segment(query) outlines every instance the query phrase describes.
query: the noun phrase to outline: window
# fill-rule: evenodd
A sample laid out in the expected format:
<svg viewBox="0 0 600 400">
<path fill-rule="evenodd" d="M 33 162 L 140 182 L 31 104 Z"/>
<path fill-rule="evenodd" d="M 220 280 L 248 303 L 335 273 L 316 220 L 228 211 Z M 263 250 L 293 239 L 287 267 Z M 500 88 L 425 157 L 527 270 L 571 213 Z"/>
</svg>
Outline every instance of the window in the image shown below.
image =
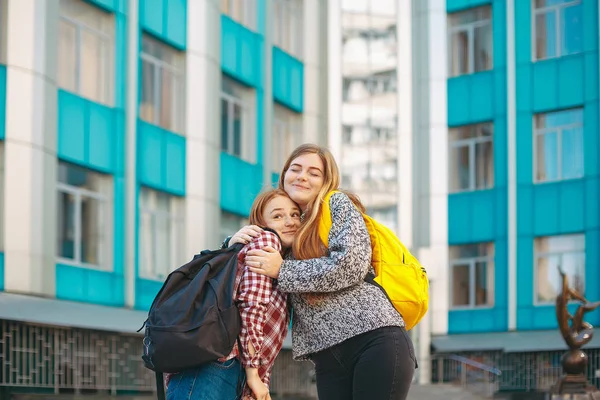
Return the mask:
<svg viewBox="0 0 600 400">
<path fill-rule="evenodd" d="M 152 279 L 163 280 L 171 271 L 189 261 L 185 252 L 184 221 L 183 210 L 184 204 L 181 198 L 147 188 L 143 186 L 140 191 L 139 264 L 141 277 Z"/>
<path fill-rule="evenodd" d="M 112 180 L 109 176 L 67 163 L 59 162 L 57 190 L 58 194 L 57 205 L 57 256 L 60 263 L 83 266 L 107 270 L 112 268 L 112 248 L 111 235 L 113 215 L 112 210 Z"/>
<path fill-rule="evenodd" d="M 60 16 L 58 42 L 58 69 L 57 74 L 58 84 L 61 88 L 97 102 L 108 105 L 113 105 L 114 69 L 114 36 L 115 28 L 113 15 L 105 12 L 81 0 L 60 0 Z"/>
<path fill-rule="evenodd" d="M 386 145 L 393 145 L 396 138 L 396 129 L 394 120 L 384 121 L 377 121 L 377 126 L 374 125 L 375 122 L 371 122 L 372 125 L 344 125 L 342 128 L 342 140 L 343 144 L 362 145 L 373 144 Z"/>
<path fill-rule="evenodd" d="M 255 98 L 253 90 L 245 87 L 229 78 L 222 76 L 221 105 L 221 149 L 225 152 L 248 161 L 253 162 L 254 154 L 253 148 L 254 144 L 254 110 Z"/>
<path fill-rule="evenodd" d="M 544 182 L 580 178 L 584 176 L 583 114 L 583 110 L 581 108 L 535 115 L 534 120 L 534 170 L 536 182 Z"/>
<path fill-rule="evenodd" d="M 221 0 L 221 9 L 222 13 L 228 15 L 232 19 L 245 26 L 251 29 L 254 29 L 256 25 L 256 16 L 255 11 L 257 7 L 256 0 Z"/>
<path fill-rule="evenodd" d="M 300 144 L 302 137 L 302 120 L 300 115 L 283 107 L 278 105 L 274 105 L 273 140 L 272 151 L 273 149 L 273 170 L 279 172 L 283 166 L 287 158 L 296 147 Z"/>
<path fill-rule="evenodd" d="M 273 44 L 283 50 L 297 58 L 301 58 L 302 56 L 303 18 L 302 17 L 303 13 L 301 0 L 273 0 Z"/>
<path fill-rule="evenodd" d="M 141 55 L 142 63 L 141 78 L 142 84 L 140 106 L 140 118 L 145 121 L 159 126 L 172 132 L 183 133 L 184 129 L 184 60 L 183 53 L 147 35 L 142 35 L 142 51 Z"/>
<path fill-rule="evenodd" d="M 491 188 L 494 184 L 493 128 L 493 123 L 484 123 L 482 124 L 471 125 L 449 129 L 449 189 L 454 192 L 461 191 L 470 191 Z"/>
<path fill-rule="evenodd" d="M 227 237 L 232 235 L 238 231 L 242 227 L 248 224 L 248 219 L 242 216 L 221 210 L 221 219 L 220 230 L 221 240 L 225 240 Z"/>
<path fill-rule="evenodd" d="M 371 97 L 390 93 L 395 94 L 397 89 L 397 81 L 396 70 L 389 71 L 385 71 L 374 74 L 368 77 L 356 78 L 358 77 L 343 77 L 343 101 L 347 102 L 360 101 Z"/>
<path fill-rule="evenodd" d="M 541 304 L 554 302 L 562 287 L 562 281 L 559 272 L 559 268 L 568 275 L 569 286 L 585 296 L 585 238 L 583 234 L 576 234 L 574 235 L 566 235 L 535 238 L 535 277 L 534 282 L 536 282 L 535 294 L 535 300 L 536 304 Z"/>
<path fill-rule="evenodd" d="M 532 26 L 532 39 L 533 61 L 558 57 L 583 52 L 583 8 L 581 0 L 532 0 L 534 7 Z"/>
<path fill-rule="evenodd" d="M 449 49 L 450 52 L 449 57 L 450 66 L 449 71 L 450 76 L 457 76 L 493 69 L 493 61 L 491 8 L 489 5 L 451 14 L 449 16 L 449 40 L 450 44 Z"/>
<path fill-rule="evenodd" d="M 449 250 L 451 274 L 450 273 L 451 287 L 450 295 L 452 308 L 492 307 L 494 302 L 494 253 L 495 251 L 493 243 L 481 243 L 458 246 L 451 246 Z"/>
</svg>

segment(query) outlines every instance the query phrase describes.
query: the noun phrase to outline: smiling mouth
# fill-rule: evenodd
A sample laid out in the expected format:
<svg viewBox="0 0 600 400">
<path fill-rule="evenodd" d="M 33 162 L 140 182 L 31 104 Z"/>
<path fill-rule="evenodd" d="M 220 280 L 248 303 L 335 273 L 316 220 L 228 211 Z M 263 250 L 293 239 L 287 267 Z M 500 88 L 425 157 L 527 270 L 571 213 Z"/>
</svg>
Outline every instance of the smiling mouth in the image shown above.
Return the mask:
<svg viewBox="0 0 600 400">
<path fill-rule="evenodd" d="M 305 190 L 309 190 L 309 188 L 295 184 L 293 186 L 297 188 Z"/>
</svg>

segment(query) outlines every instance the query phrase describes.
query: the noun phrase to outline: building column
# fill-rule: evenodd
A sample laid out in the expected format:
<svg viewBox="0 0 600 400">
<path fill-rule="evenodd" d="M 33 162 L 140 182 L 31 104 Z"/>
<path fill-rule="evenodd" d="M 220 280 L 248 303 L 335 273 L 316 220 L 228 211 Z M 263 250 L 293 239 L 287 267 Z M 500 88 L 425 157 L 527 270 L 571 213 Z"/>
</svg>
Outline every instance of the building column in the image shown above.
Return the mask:
<svg viewBox="0 0 600 400">
<path fill-rule="evenodd" d="M 262 135 L 262 158 L 257 161 L 262 164 L 262 183 L 264 188 L 273 186 L 272 178 L 273 168 L 273 133 L 274 111 L 273 80 L 273 22 L 274 18 L 273 13 L 273 1 L 265 0 L 262 7 L 264 24 L 262 32 L 264 40 L 263 44 L 264 48 L 263 71 L 263 81 L 262 96 L 257 96 L 258 99 L 262 99 L 263 105 L 262 110 L 263 114 Z"/>
<path fill-rule="evenodd" d="M 6 50 L 7 72 L 5 160 L 5 226 L 5 290 L 51 296 L 55 295 L 56 234 L 57 109 L 56 58 L 59 2 L 55 0 L 20 0 L 7 2 L 7 46 Z"/>
<path fill-rule="evenodd" d="M 341 0 L 329 0 L 327 3 L 327 65 L 328 76 L 327 85 L 328 89 L 327 98 L 327 125 L 328 145 L 333 155 L 340 164 L 342 157 L 342 85 L 342 34 L 341 11 Z"/>
<path fill-rule="evenodd" d="M 125 305 L 134 309 L 136 301 L 136 284 L 137 280 L 136 269 L 137 239 L 136 241 L 138 211 L 137 206 L 137 136 L 138 104 L 139 58 L 138 51 L 130 50 L 139 48 L 140 35 L 139 18 L 139 0 L 129 0 L 127 14 L 127 51 L 126 55 L 127 63 L 127 80 L 125 113 L 126 161 L 125 179 L 126 183 L 125 224 L 126 228 L 125 265 L 124 269 L 125 277 Z"/>
<path fill-rule="evenodd" d="M 304 141 L 327 146 L 327 72 L 326 68 L 327 52 L 327 42 L 323 40 L 327 35 L 327 4 L 318 0 L 303 0 L 303 41 L 304 89 L 303 136 Z"/>
<path fill-rule="evenodd" d="M 448 330 L 449 269 L 448 254 L 448 175 L 447 171 L 448 155 L 447 98 L 447 40 L 446 33 L 447 17 L 445 0 L 413 0 L 415 11 L 413 46 L 415 60 L 413 64 L 414 80 L 415 129 L 414 146 L 416 156 L 413 177 L 415 184 L 415 220 L 413 225 L 416 233 L 415 246 L 419 248 L 418 256 L 422 264 L 427 268 L 430 281 L 430 297 L 429 312 L 425 319 L 419 326 L 419 383 L 430 383 L 430 344 L 432 334 L 447 334 Z"/>
<path fill-rule="evenodd" d="M 205 0 L 201 1 L 188 1 L 187 24 L 186 84 L 186 254 L 194 254 L 205 248 L 214 248 L 218 245 L 220 214 L 220 152 L 220 104 L 219 97 L 221 85 L 220 43 L 221 33 L 221 13 L 219 0 Z M 235 173 L 231 171 L 221 171 L 221 173 Z"/>
</svg>

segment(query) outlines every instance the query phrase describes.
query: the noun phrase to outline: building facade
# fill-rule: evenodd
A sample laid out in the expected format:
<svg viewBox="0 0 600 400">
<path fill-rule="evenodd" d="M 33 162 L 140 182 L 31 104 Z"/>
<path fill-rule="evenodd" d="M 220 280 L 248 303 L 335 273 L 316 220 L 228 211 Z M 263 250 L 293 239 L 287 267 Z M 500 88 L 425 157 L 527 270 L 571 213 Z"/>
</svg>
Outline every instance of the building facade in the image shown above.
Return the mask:
<svg viewBox="0 0 600 400">
<path fill-rule="evenodd" d="M 255 195 L 275 181 L 286 154 L 303 141 L 326 144 L 326 7 L 317 0 L 0 0 L 0 222 L 0 399 L 59 398 L 72 399 L 91 394 L 103 397 L 152 398 L 154 376 L 141 365 L 141 338 L 137 332 L 152 301 L 168 273 L 203 248 L 216 248 L 226 234 L 231 234 L 244 223 Z M 302 390 L 275 374 L 273 391 L 275 395 Z M 305 368 L 301 377 L 311 386 L 309 371 Z"/>
<path fill-rule="evenodd" d="M 419 356 L 418 379 L 423 383 L 438 379 L 439 357 L 457 355 L 503 370 L 498 390 L 535 390 L 547 388 L 560 371 L 560 357 L 565 346 L 558 332 L 553 302 L 561 286 L 559 267 L 567 273 L 571 285 L 591 300 L 600 300 L 599 209 L 599 19 L 598 0 L 421 0 L 393 2 L 361 0 L 330 0 L 330 96 L 329 140 L 349 176 L 344 183 L 361 194 L 364 185 L 369 185 L 366 201 L 376 211 L 381 190 L 389 196 L 390 212 L 381 218 L 394 228 L 427 268 L 431 279 L 431 301 L 429 314 L 413 333 Z M 590 379 L 600 379 L 600 342 L 596 339 L 589 345 Z M 586 321 L 600 326 L 600 312 L 586 314 Z M 390 130 L 382 129 L 384 109 L 389 110 Z M 381 150 L 370 150 L 381 143 Z"/>
</svg>

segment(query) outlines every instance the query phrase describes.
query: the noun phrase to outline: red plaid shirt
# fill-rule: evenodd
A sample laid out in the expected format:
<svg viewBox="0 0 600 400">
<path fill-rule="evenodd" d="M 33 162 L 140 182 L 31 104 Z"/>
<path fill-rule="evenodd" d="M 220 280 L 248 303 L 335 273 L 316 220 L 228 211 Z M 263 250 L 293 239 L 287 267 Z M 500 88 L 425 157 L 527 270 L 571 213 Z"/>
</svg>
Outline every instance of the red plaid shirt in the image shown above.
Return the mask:
<svg viewBox="0 0 600 400">
<path fill-rule="evenodd" d="M 242 355 L 240 359 L 243 367 L 253 367 L 258 369 L 258 373 L 263 383 L 269 386 L 272 368 L 288 331 L 289 321 L 289 313 L 287 307 L 287 294 L 277 290 L 276 281 L 271 278 L 249 271 L 245 263 L 245 258 L 248 251 L 269 246 L 281 252 L 281 243 L 276 234 L 264 230 L 261 235 L 243 248 L 238 255 L 238 272 L 236 278 L 237 291 L 234 299 L 238 306 L 242 320 L 242 327 L 240 335 L 240 340 L 242 347 Z M 231 359 L 239 355 L 237 342 L 230 355 L 219 361 L 223 361 Z M 244 389 L 243 399 L 253 399 L 254 397 L 247 384 Z M 254 357 L 250 355 L 248 343 L 251 343 L 255 352 Z"/>
</svg>

